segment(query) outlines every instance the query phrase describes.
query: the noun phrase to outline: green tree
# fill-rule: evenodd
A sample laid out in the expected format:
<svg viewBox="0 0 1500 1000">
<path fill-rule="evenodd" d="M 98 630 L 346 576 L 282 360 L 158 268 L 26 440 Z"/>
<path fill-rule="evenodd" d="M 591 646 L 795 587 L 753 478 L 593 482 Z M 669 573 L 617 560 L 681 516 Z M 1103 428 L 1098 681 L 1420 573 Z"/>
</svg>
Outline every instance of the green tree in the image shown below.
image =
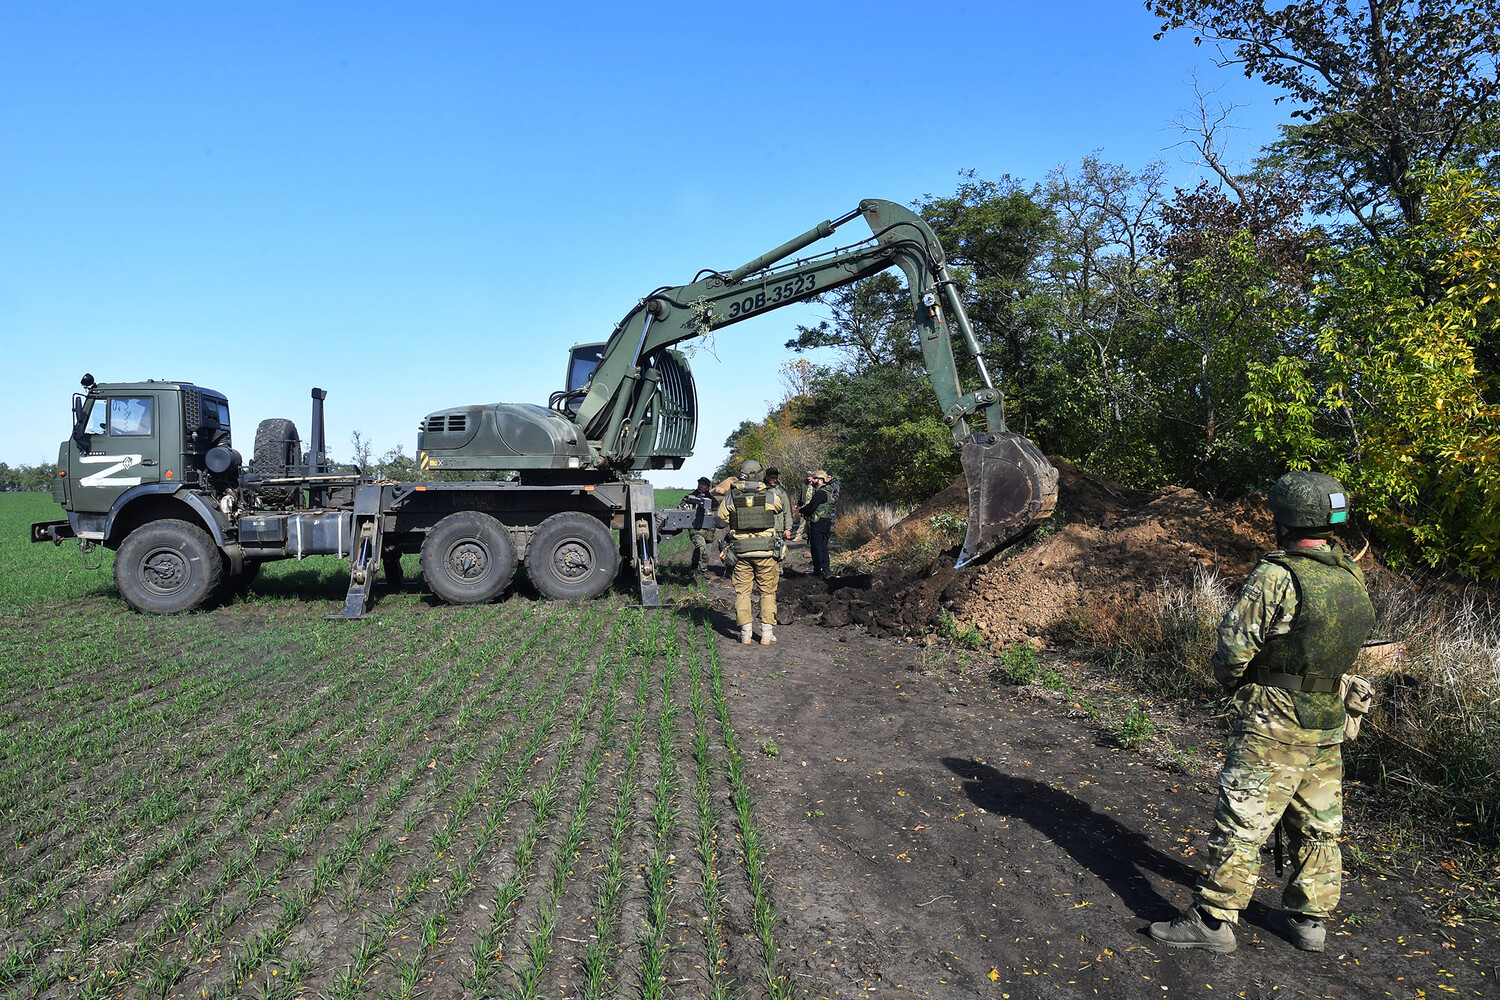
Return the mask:
<svg viewBox="0 0 1500 1000">
<path fill-rule="evenodd" d="M 1279 89 L 1296 105 L 1290 114 L 1304 124 L 1288 128 L 1278 149 L 1321 192 L 1320 211 L 1349 213 L 1376 239 L 1388 233 L 1391 215 L 1408 226 L 1421 221 L 1424 190 L 1419 164 L 1466 164 L 1492 153 L 1500 83 L 1495 69 L 1500 48 L 1500 0 L 1372 0 L 1354 5 L 1340 0 L 1301 0 L 1272 4 L 1259 0 L 1146 0 L 1145 7 L 1161 20 L 1161 32 L 1189 28 L 1197 41 L 1218 44 L 1221 66 L 1233 65 Z"/>
<path fill-rule="evenodd" d="M 1328 278 L 1316 289 L 1316 340 L 1308 356 L 1290 354 L 1251 366 L 1248 421 L 1251 431 L 1294 468 L 1316 467 L 1338 477 L 1355 492 L 1389 555 L 1399 560 L 1452 566 L 1469 575 L 1500 578 L 1500 409 L 1485 401 L 1485 379 L 1475 360 L 1475 343 L 1498 322 L 1496 295 L 1500 282 L 1500 190 L 1473 171 L 1433 171 L 1421 179 L 1428 206 L 1424 221 L 1377 247 L 1328 256 Z M 1436 274 L 1443 292 L 1435 298 L 1427 293 L 1428 277 Z"/>
</svg>

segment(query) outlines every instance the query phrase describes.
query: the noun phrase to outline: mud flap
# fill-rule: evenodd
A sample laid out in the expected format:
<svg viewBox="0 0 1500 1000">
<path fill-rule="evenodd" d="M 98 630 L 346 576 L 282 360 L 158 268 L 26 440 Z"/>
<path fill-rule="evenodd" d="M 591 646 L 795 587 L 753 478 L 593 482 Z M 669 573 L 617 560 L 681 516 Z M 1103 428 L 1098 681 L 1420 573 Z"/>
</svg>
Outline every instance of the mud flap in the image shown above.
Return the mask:
<svg viewBox="0 0 1500 1000">
<path fill-rule="evenodd" d="M 1056 504 L 1058 473 L 1032 441 L 1025 437 L 1011 433 L 980 432 L 970 436 L 961 446 L 961 460 L 968 488 L 969 511 L 967 533 L 955 567 L 960 568 L 986 555 L 1022 534 L 1039 520 L 1050 516 Z"/>
</svg>

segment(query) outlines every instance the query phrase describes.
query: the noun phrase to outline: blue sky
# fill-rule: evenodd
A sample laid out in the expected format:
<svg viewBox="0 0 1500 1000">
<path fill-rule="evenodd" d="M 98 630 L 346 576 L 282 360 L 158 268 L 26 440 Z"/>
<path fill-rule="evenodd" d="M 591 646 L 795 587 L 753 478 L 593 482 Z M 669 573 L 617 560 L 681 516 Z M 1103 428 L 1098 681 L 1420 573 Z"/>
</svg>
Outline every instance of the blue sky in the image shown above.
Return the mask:
<svg viewBox="0 0 1500 1000">
<path fill-rule="evenodd" d="M 1229 155 L 1248 159 L 1286 117 L 1267 90 L 1223 69 L 1181 33 L 1153 42 L 1156 25 L 1138 2 L 1107 2 L 643 4 L 373 3 L 136 3 L 8 3 L 0 13 L 0 342 L 15 421 L 0 436 L 0 460 L 14 464 L 52 461 L 69 425 L 69 398 L 85 370 L 102 380 L 184 378 L 228 393 L 242 452 L 261 418 L 291 416 L 307 434 L 310 386 L 328 388 L 329 446 L 346 460 L 357 428 L 382 452 L 400 442 L 412 454 L 419 418 L 444 406 L 505 400 L 546 403 L 573 342 L 603 339 L 638 298 L 659 285 L 688 282 L 700 268 L 730 269 L 872 196 L 903 202 L 954 191 L 961 169 L 1039 182 L 1051 168 L 1093 153 L 1135 169 L 1160 158 L 1180 185 L 1200 175 L 1170 121 L 1194 104 L 1192 81 L 1241 106 Z M 778 372 L 793 325 L 815 314 L 788 310 L 729 328 L 694 362 L 703 414 L 695 458 L 657 486 L 687 483 L 722 460 L 724 436 L 782 394 Z"/>
</svg>

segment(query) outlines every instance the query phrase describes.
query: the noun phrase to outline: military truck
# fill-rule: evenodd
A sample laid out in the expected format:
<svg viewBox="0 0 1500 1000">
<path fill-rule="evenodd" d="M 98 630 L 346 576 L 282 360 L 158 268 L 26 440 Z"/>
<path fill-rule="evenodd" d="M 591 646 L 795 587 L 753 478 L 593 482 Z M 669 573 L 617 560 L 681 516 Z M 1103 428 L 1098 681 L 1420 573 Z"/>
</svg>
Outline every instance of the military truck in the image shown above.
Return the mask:
<svg viewBox="0 0 1500 1000">
<path fill-rule="evenodd" d="M 350 583 L 340 618 L 369 614 L 378 572 L 399 581 L 401 553 L 419 553 L 424 583 L 436 597 L 456 605 L 494 600 L 506 590 L 521 564 L 539 592 L 552 599 L 592 599 L 610 588 L 623 566 L 632 569 L 643 604 L 658 604 L 657 551 L 662 538 L 688 527 L 691 510 L 657 510 L 647 472 L 679 469 L 693 451 L 697 429 L 697 389 L 686 358 L 676 345 L 896 266 L 907 278 L 914 323 L 943 418 L 952 431 L 969 486 L 969 521 L 959 565 L 981 558 L 1049 515 L 1055 503 L 1057 473 L 1030 440 L 1006 431 L 1003 394 L 992 382 L 936 237 L 920 217 L 892 201 L 872 199 L 729 272 L 704 270 L 689 284 L 657 288 L 637 302 L 605 342 L 576 345 L 568 356 L 564 385 L 546 404 L 496 403 L 455 407 L 431 413 L 419 423 L 416 455 L 424 474 L 463 471 L 477 481 L 377 481 L 361 469 L 328 466 L 322 389 L 313 389 L 311 433 L 306 451 L 293 421 L 277 417 L 258 424 L 249 462 L 233 446 L 229 400 L 221 393 L 184 381 L 100 383 L 87 374 L 74 398 L 72 435 L 61 444 L 53 492 L 68 519 L 32 524 L 31 540 L 115 549 L 114 575 L 121 597 L 139 612 L 172 613 L 195 609 L 247 585 L 264 561 L 327 554 L 349 559 Z M 872 236 L 849 246 L 782 263 L 858 216 L 868 223 Z M 954 355 L 955 339 L 979 375 L 980 387 L 963 392 Z"/>
</svg>

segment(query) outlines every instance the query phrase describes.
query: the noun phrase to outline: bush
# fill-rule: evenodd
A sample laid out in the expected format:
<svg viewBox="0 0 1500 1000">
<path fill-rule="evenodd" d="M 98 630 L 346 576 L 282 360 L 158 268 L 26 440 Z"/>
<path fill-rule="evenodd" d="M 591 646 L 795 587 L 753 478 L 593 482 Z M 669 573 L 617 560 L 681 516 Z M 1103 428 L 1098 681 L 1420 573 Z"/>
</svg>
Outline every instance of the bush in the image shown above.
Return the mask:
<svg viewBox="0 0 1500 1000">
<path fill-rule="evenodd" d="M 982 634 L 976 626 L 962 624 L 945 608 L 940 615 L 938 631 L 939 636 L 957 646 L 972 650 L 978 650 L 984 647 L 985 642 Z"/>
<path fill-rule="evenodd" d="M 929 519 L 929 523 L 934 532 L 942 539 L 946 547 L 961 545 L 967 533 L 968 523 L 966 518 L 954 513 L 945 513 L 935 515 Z"/>
<path fill-rule="evenodd" d="M 1002 653 L 999 665 L 996 670 L 999 679 L 1011 684 L 1026 685 L 1036 681 L 1038 672 L 1036 651 L 1030 644 L 1024 642 L 1009 647 Z"/>
</svg>

